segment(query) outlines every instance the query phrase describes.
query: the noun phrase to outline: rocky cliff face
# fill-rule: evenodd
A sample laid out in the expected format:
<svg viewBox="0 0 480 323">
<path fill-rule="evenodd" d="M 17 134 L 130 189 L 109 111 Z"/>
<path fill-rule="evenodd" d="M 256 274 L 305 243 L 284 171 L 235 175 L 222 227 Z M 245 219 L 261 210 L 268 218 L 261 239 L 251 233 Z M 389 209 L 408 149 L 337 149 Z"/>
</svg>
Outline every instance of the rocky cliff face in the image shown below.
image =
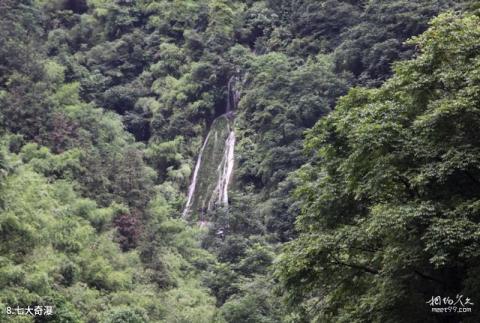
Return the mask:
<svg viewBox="0 0 480 323">
<path fill-rule="evenodd" d="M 219 207 L 227 207 L 229 202 L 228 193 L 233 173 L 235 160 L 235 144 L 236 138 L 234 117 L 234 113 L 241 94 L 236 86 L 237 80 L 235 76 L 229 79 L 228 88 L 228 95 L 225 113 L 216 118 L 213 122 L 203 144 L 198 156 L 188 193 L 188 198 L 183 213 L 183 218 L 193 218 L 202 221 L 208 221 L 205 218 L 205 213 Z"/>
</svg>

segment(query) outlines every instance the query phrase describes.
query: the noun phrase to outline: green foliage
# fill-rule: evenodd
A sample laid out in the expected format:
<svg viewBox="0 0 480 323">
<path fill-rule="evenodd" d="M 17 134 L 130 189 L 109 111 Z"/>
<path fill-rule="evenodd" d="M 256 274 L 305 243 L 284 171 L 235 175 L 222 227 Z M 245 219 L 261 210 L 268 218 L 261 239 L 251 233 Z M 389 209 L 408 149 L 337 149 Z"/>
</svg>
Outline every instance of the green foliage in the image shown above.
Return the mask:
<svg viewBox="0 0 480 323">
<path fill-rule="evenodd" d="M 479 293 L 470 259 L 476 258 L 476 141 L 476 47 L 470 44 L 476 36 L 475 17 L 458 20 L 446 16 L 413 44 L 403 41 L 426 30 L 429 19 L 446 10 L 476 9 L 475 1 L 439 1 L 252 0 L 1 0 L 0 11 L 0 305 L 55 304 L 55 322 L 279 322 L 305 319 L 375 321 L 371 309 L 390 309 L 395 301 L 399 308 L 422 303 L 424 295 L 401 284 L 410 278 L 413 285 L 424 276 L 442 279 L 449 276 L 473 297 Z M 198 153 L 209 130 L 226 128 L 224 120 L 233 78 L 241 100 L 227 123 L 236 131 L 235 169 L 229 194 L 229 207 L 204 213 L 201 228 L 179 219 Z M 354 268 L 328 267 L 332 250 L 338 251 L 343 262 L 354 261 L 389 274 L 379 280 L 362 277 L 332 291 L 330 312 L 318 312 L 316 292 L 325 294 L 320 276 L 348 278 Z M 301 305 L 290 314 L 280 303 L 271 274 L 279 244 L 296 238 L 294 222 L 299 212 L 299 238 L 288 246 L 295 256 L 282 283 L 290 288 L 290 298 Z M 199 190 L 205 193 L 217 168 L 218 149 L 206 148 L 206 171 L 200 175 Z M 352 85 L 378 86 L 391 75 L 391 63 L 412 57 L 418 48 L 424 52 L 416 61 L 397 65 L 397 76 L 378 90 L 356 89 L 336 104 Z M 363 244 L 389 247 L 376 258 L 351 249 Z M 348 289 L 364 301 L 361 308 L 342 304 Z M 307 149 L 321 151 L 320 156 L 302 154 L 305 132 L 325 117 L 308 135 Z M 9 321 L 32 321 L 12 316 Z M 464 261 L 467 267 L 458 269 L 455 264 Z M 385 231 L 393 226 L 398 237 Z M 411 278 L 412 267 L 421 273 Z M 313 258 L 302 258 L 297 249 Z M 299 177 L 293 173 L 304 164 Z M 322 236 L 325 227 L 334 231 Z M 386 279 L 398 275 L 403 281 Z M 299 198 L 292 194 L 299 185 Z"/>
<path fill-rule="evenodd" d="M 422 50 L 416 59 L 396 64 L 396 75 L 377 90 L 354 89 L 340 101 L 334 112 L 320 121 L 308 134 L 306 149 L 315 157 L 299 171 L 301 183 L 297 191 L 302 203 L 302 214 L 297 220 L 298 238 L 286 245 L 277 270 L 283 286 L 289 289 L 288 298 L 309 321 L 366 322 L 436 322 L 425 302 L 433 295 L 468 295 L 473 299 L 479 292 L 469 279 L 479 264 L 477 200 L 480 193 L 477 179 L 480 172 L 478 161 L 476 126 L 479 122 L 478 99 L 479 52 L 477 42 L 480 33 L 478 16 L 470 15 L 459 17 L 452 14 L 445 14 L 435 19 L 427 32 L 411 41 Z M 464 322 L 478 321 L 478 314 L 472 314 Z"/>
<path fill-rule="evenodd" d="M 278 301 L 277 296 L 272 294 L 273 282 L 261 277 L 257 277 L 251 282 L 246 283 L 242 286 L 242 290 L 238 295 L 231 299 L 222 306 L 219 311 L 216 318 L 217 322 L 245 322 L 254 323 L 258 322 L 265 323 L 281 322 L 285 318 L 285 314 L 282 310 L 282 304 Z"/>
<path fill-rule="evenodd" d="M 123 308 L 121 309 L 117 309 L 111 312 L 107 317 L 105 322 L 112 323 L 144 323 L 148 322 L 146 314 L 139 309 Z"/>
<path fill-rule="evenodd" d="M 105 307 L 114 309 L 125 302 L 113 303 L 109 298 L 116 293 L 124 291 L 138 295 L 137 306 L 143 306 L 143 293 L 134 291 L 134 281 L 141 280 L 143 275 L 139 258 L 135 253 L 121 254 L 117 246 L 110 238 L 111 232 L 108 227 L 97 225 L 105 220 L 105 214 L 114 214 L 116 206 L 108 209 L 98 209 L 95 202 L 79 198 L 70 184 L 64 181 L 48 182 L 46 178 L 34 171 L 36 158 L 32 158 L 29 163 L 23 164 L 19 156 L 7 155 L 14 166 L 5 178 L 1 191 L 0 229 L 2 238 L 0 244 L 0 256 L 2 260 L 2 269 L 0 275 L 2 294 L 0 301 L 5 306 L 36 304 L 55 306 L 55 319 L 59 321 L 78 322 L 83 321 L 80 312 L 93 319 L 102 312 L 94 303 L 101 302 Z M 80 300 L 70 293 L 81 287 L 84 293 L 94 293 L 103 291 L 103 295 L 90 300 L 84 298 Z M 78 302 L 84 302 L 84 308 L 78 306 Z M 160 304 L 151 304 L 158 308 Z M 147 290 L 152 288 L 145 284 Z"/>
</svg>

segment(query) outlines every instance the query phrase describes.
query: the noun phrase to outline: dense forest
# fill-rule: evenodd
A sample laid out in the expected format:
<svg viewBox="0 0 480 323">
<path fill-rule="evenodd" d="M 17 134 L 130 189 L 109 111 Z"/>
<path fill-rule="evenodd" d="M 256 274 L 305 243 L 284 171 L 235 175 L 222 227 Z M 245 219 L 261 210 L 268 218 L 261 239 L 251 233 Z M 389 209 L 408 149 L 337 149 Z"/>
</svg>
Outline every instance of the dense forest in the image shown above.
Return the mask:
<svg viewBox="0 0 480 323">
<path fill-rule="evenodd" d="M 0 0 L 0 322 L 165 322 L 192 323 L 357 322 L 480 322 L 480 65 L 480 4 L 473 0 Z M 471 308 L 471 313 L 435 313 L 429 300 L 437 296 L 463 300 L 456 308 Z M 32 315 L 17 309 L 52 306 L 50 315 Z"/>
</svg>

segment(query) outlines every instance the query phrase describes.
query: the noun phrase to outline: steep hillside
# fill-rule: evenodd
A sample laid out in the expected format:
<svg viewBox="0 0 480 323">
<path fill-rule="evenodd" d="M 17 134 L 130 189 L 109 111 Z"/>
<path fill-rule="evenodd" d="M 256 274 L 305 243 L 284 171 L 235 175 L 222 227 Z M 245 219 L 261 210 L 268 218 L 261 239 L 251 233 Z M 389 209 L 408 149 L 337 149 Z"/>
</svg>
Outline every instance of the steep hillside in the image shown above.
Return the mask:
<svg viewBox="0 0 480 323">
<path fill-rule="evenodd" d="M 0 321 L 13 322 L 399 322 L 407 310 L 411 320 L 436 321 L 423 312 L 427 293 L 464 293 L 473 298 L 479 293 L 473 274 L 478 267 L 477 174 L 477 82 L 478 58 L 476 1 L 338 0 L 1 0 L 0 13 L 0 305 L 13 311 L 18 307 L 53 306 L 53 315 L 37 317 L 2 311 Z M 421 278 L 445 282 L 443 289 L 425 283 Z M 429 21 L 447 11 L 429 27 Z"/>
</svg>

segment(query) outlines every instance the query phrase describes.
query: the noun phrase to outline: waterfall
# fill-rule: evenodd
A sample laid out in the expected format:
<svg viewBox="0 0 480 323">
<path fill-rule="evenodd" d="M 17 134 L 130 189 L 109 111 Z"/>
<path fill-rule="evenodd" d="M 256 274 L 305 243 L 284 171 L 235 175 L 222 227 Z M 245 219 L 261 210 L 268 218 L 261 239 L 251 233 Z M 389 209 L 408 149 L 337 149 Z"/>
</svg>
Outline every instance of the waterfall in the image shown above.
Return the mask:
<svg viewBox="0 0 480 323">
<path fill-rule="evenodd" d="M 228 84 L 228 96 L 227 101 L 226 114 L 228 114 L 235 110 L 237 106 L 240 99 L 240 91 L 236 86 L 236 82 L 237 84 L 238 80 L 237 76 L 233 76 L 229 79 Z"/>
<path fill-rule="evenodd" d="M 208 210 L 213 210 L 217 205 L 228 206 L 228 189 L 230 180 L 233 172 L 234 162 L 235 133 L 233 129 L 229 134 L 225 142 L 224 154 L 222 160 L 217 169 L 218 179 L 215 188 L 208 204 Z"/>
<path fill-rule="evenodd" d="M 200 225 L 206 225 L 203 216 L 205 211 L 210 211 L 220 206 L 227 207 L 229 202 L 228 197 L 228 191 L 234 171 L 235 151 L 235 146 L 236 136 L 234 126 L 234 113 L 240 99 L 240 91 L 237 87 L 238 80 L 238 76 L 233 76 L 228 80 L 227 90 L 228 88 L 227 100 L 224 113 L 214 120 L 199 152 L 190 186 L 189 186 L 187 202 L 181 216 L 186 219 L 193 212 L 198 212 L 200 217 Z"/>
<path fill-rule="evenodd" d="M 209 132 L 203 144 L 197 159 L 192 180 L 190 185 L 189 188 L 187 202 L 182 214 L 183 219 L 184 217 L 185 219 L 188 215 L 189 210 L 193 201 L 193 194 L 194 196 L 197 180 L 198 174 L 200 167 L 202 159 L 203 151 L 204 151 L 209 139 L 210 133 L 211 132 Z"/>
</svg>

